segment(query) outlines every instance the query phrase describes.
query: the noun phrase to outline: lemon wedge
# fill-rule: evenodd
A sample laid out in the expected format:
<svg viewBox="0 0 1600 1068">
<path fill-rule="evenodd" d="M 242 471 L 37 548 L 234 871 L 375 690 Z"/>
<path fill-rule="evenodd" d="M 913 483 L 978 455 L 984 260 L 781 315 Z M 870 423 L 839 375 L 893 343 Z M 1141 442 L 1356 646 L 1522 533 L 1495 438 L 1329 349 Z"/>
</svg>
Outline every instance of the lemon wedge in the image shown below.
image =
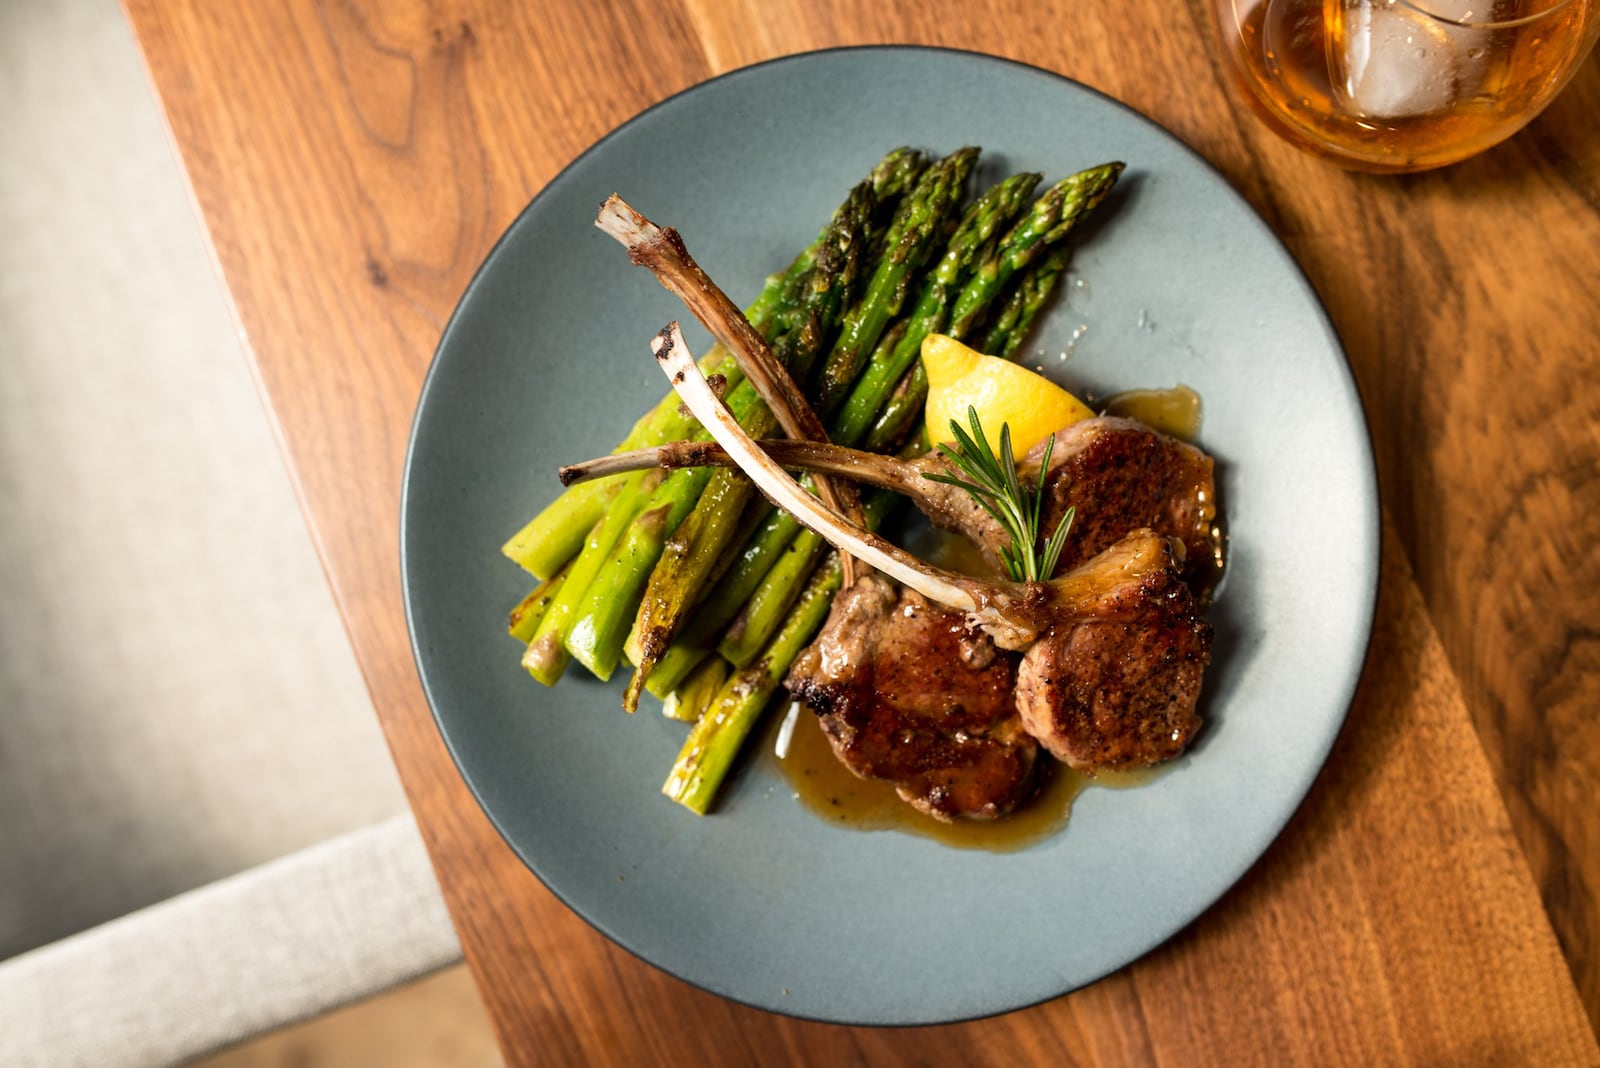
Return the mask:
<svg viewBox="0 0 1600 1068">
<path fill-rule="evenodd" d="M 986 436 L 997 452 L 1002 424 L 1009 425 L 1014 453 L 1018 458 L 1058 429 L 1095 415 L 1088 407 L 1064 389 L 1040 375 L 1007 360 L 982 354 L 945 334 L 929 334 L 923 341 L 920 354 L 929 380 L 925 414 L 929 437 L 933 444 L 953 440 L 949 423 L 955 418 L 965 429 L 969 424 L 968 406 L 975 407 Z"/>
</svg>

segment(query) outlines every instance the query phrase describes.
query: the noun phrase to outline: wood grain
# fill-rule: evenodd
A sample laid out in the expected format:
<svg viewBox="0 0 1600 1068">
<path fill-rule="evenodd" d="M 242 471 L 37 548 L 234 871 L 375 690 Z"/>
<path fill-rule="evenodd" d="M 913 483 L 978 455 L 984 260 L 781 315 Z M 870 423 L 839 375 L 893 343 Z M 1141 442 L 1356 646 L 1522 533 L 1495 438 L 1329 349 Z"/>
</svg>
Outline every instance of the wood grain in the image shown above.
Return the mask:
<svg viewBox="0 0 1600 1068">
<path fill-rule="evenodd" d="M 1131 0 L 1118 4 L 707 0 L 509 5 L 480 0 L 421 3 L 128 0 L 129 14 L 152 71 L 314 535 L 475 974 L 512 1063 L 671 1061 L 827 1063 L 1600 1063 L 1591 1027 L 1600 1017 L 1600 680 L 1600 378 L 1591 369 L 1600 323 L 1600 140 L 1600 68 L 1593 61 L 1548 113 L 1507 145 L 1449 171 L 1402 179 L 1346 175 L 1279 142 L 1229 96 L 1209 45 L 1206 3 Z M 1287 242 L 1322 295 L 1349 351 L 1372 425 L 1389 528 L 1378 638 L 1350 723 L 1308 804 L 1266 859 L 1225 901 L 1161 951 L 1092 988 L 1021 1014 L 955 1027 L 879 1032 L 802 1023 L 735 1006 L 664 976 L 601 939 L 551 898 L 493 834 L 453 770 L 415 681 L 399 597 L 396 529 L 401 462 L 420 379 L 455 300 L 500 231 L 545 181 L 613 125 L 669 94 L 726 69 L 809 48 L 888 41 L 940 44 L 1001 54 L 1069 74 L 1153 116 L 1217 165 Z"/>
</svg>

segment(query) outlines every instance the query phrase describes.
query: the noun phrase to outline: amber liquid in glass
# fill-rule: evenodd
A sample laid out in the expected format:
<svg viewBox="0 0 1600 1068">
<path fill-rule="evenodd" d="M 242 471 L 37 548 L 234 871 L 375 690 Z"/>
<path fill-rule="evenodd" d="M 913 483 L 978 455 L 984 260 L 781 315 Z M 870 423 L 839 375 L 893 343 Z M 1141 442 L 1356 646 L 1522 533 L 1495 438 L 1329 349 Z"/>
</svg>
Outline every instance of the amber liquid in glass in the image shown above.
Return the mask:
<svg viewBox="0 0 1600 1068">
<path fill-rule="evenodd" d="M 1417 170 L 1459 161 L 1508 137 L 1538 113 L 1576 69 L 1600 29 L 1595 0 L 1279 0 L 1218 0 L 1220 38 L 1234 75 L 1254 108 L 1279 132 L 1304 147 L 1354 167 L 1378 171 Z"/>
</svg>

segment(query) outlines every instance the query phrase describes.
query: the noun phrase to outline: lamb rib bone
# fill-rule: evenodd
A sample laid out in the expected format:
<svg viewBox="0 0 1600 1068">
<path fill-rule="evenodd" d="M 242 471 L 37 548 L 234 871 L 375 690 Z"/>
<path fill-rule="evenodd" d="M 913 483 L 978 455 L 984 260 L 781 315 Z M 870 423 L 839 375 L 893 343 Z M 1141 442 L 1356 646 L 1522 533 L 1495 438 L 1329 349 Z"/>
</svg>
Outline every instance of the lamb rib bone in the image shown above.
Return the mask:
<svg viewBox="0 0 1600 1068">
<path fill-rule="evenodd" d="M 677 230 L 659 227 L 614 193 L 601 206 L 594 225 L 626 247 L 631 261 L 650 270 L 727 348 L 790 438 L 828 441 L 819 417 L 809 407 L 798 385 L 732 301 L 690 256 Z"/>
<path fill-rule="evenodd" d="M 1171 567 L 1172 548 L 1168 539 L 1147 530 L 1136 531 L 1077 570 L 1047 583 L 1020 583 L 979 580 L 935 568 L 881 538 L 849 522 L 835 510 L 808 494 L 744 432 L 710 389 L 674 321 L 651 340 L 652 351 L 685 404 L 717 442 L 773 503 L 843 551 L 855 556 L 939 604 L 967 613 L 970 619 L 989 633 L 1003 649 L 1027 649 L 1044 629 L 1057 622 L 1082 616 L 1100 602 L 1108 570 L 1131 576 Z"/>
<path fill-rule="evenodd" d="M 794 439 L 829 442 L 827 432 L 796 382 L 735 304 L 689 254 L 680 234 L 672 227 L 660 227 L 614 193 L 603 202 L 594 224 L 625 247 L 632 262 L 651 271 L 734 356 L 750 383 L 778 421 L 785 434 Z M 865 523 L 859 500 L 824 477 L 816 480 L 819 495 L 833 508 L 848 513 L 857 524 Z M 854 575 L 847 556 L 843 562 L 847 579 Z"/>
<path fill-rule="evenodd" d="M 971 541 L 999 568 L 999 547 L 1010 543 L 1007 531 L 962 488 L 923 477 L 926 471 L 949 473 L 949 469 L 931 453 L 921 461 L 910 461 L 890 455 L 868 452 L 830 443 L 770 438 L 756 442 L 762 451 L 784 469 L 840 476 L 852 482 L 886 489 L 910 498 L 934 523 Z M 606 455 L 559 468 L 558 475 L 565 486 L 611 475 L 654 468 L 671 469 L 702 466 L 739 467 L 720 443 L 697 440 L 666 443 L 660 446 Z"/>
<path fill-rule="evenodd" d="M 1132 530 L 1147 526 L 1175 539 L 1183 551 L 1174 555 L 1196 596 L 1204 596 L 1221 567 L 1212 460 L 1197 447 L 1162 434 L 1144 424 L 1120 416 L 1099 416 L 1070 424 L 1053 434 L 1042 504 L 1045 529 L 1059 522 L 1070 510 L 1077 517 L 1056 574 L 1070 571 Z M 813 442 L 767 439 L 758 443 L 766 454 L 787 470 L 829 473 L 908 496 L 933 523 L 974 543 L 998 574 L 1012 536 L 967 490 L 931 476 L 957 474 L 947 458 L 935 452 L 908 459 Z M 714 441 L 681 441 L 604 457 L 561 468 L 564 483 L 654 467 L 735 466 L 731 457 Z M 1042 443 L 1022 457 L 1017 468 L 1023 484 L 1033 486 L 1046 459 Z"/>
<path fill-rule="evenodd" d="M 770 438 L 756 441 L 760 449 L 785 469 L 836 474 L 861 482 L 914 496 L 922 489 L 919 467 L 888 454 L 868 452 L 829 443 Z M 739 466 L 719 443 L 700 441 L 678 441 L 656 446 L 609 454 L 559 468 L 558 476 L 564 486 L 622 473 L 659 467 L 669 469 L 700 466 L 733 467 Z"/>
</svg>

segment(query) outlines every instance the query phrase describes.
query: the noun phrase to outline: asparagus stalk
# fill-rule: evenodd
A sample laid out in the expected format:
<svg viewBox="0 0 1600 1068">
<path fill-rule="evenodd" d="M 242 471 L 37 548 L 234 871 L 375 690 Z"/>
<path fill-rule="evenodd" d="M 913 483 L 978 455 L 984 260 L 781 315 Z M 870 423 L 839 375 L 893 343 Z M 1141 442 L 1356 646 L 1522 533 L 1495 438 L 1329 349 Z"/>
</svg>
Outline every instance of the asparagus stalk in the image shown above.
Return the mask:
<svg viewBox="0 0 1600 1068">
<path fill-rule="evenodd" d="M 717 646 L 717 653 L 736 668 L 746 667 L 763 648 L 774 626 L 783 619 L 801 591 L 804 578 L 810 574 L 826 547 L 825 542 L 812 531 L 802 530 L 769 570 L 759 585 L 722 634 Z"/>
<path fill-rule="evenodd" d="M 930 165 L 930 159 L 922 152 L 908 147 L 901 147 L 886 154 L 867 176 L 873 187 L 877 209 L 874 214 L 871 229 L 873 240 L 867 259 L 874 262 L 881 251 L 881 242 L 900 200 L 911 191 Z"/>
<path fill-rule="evenodd" d="M 845 318 L 839 337 L 823 366 L 815 389 L 817 406 L 824 415 L 831 415 L 840 405 L 885 328 L 900 311 L 913 277 L 938 250 L 949 214 L 961 203 L 967 178 L 976 163 L 979 149 L 969 147 L 957 151 L 930 167 L 899 208 L 886 236 L 885 250 L 861 299 Z"/>
<path fill-rule="evenodd" d="M 1031 332 L 1034 321 L 1055 291 L 1070 262 L 1072 250 L 1063 244 L 1052 249 L 1016 282 L 1005 304 L 986 330 L 979 351 L 1011 359 Z"/>
<path fill-rule="evenodd" d="M 684 682 L 705 660 L 710 653 L 717 639 L 715 630 L 694 628 L 692 621 L 673 641 L 647 680 L 645 689 L 650 693 L 664 700 L 679 688 Z"/>
<path fill-rule="evenodd" d="M 661 555 L 667 541 L 689 513 L 710 479 L 710 468 L 674 470 L 656 488 L 616 542 L 609 555 L 583 591 L 565 638 L 565 649 L 603 681 L 615 670 L 646 581 Z M 719 409 L 748 431 L 770 432 L 775 422 L 747 379 L 719 402 Z M 695 436 L 702 439 L 708 434 L 703 427 Z"/>
<path fill-rule="evenodd" d="M 536 629 L 549 606 L 564 583 L 568 572 L 564 569 L 553 577 L 541 583 L 515 606 L 508 615 L 508 634 L 525 646 L 532 641 Z"/>
<path fill-rule="evenodd" d="M 668 718 L 691 723 L 697 721 L 719 693 L 729 673 L 730 666 L 721 656 L 706 657 L 699 666 L 685 678 L 680 686 L 666 696 L 663 703 L 663 714 Z"/>
<path fill-rule="evenodd" d="M 989 189 L 971 205 L 950 239 L 940 260 L 929 274 L 916 307 L 902 324 L 891 352 L 881 359 L 875 357 L 854 387 L 829 430 L 832 441 L 847 445 L 857 444 L 866 433 L 891 390 L 912 363 L 916 361 L 923 339 L 930 333 L 943 331 L 956 297 L 975 269 L 992 253 L 1001 231 L 1021 213 L 1042 176 L 1034 172 L 1013 175 Z"/>
<path fill-rule="evenodd" d="M 767 644 L 784 621 L 803 588 L 805 579 L 814 571 L 818 560 L 829 547 L 815 531 L 803 529 L 770 570 L 727 627 L 717 648 L 722 657 L 737 668 L 746 667 Z M 898 499 L 892 492 L 875 492 L 866 499 L 867 528 L 876 530 Z"/>
<path fill-rule="evenodd" d="M 1016 284 L 1006 304 L 986 333 L 980 351 L 1013 359 L 1030 332 L 1034 322 L 1053 294 L 1070 260 L 1071 249 L 1059 245 L 1026 272 Z M 861 444 L 867 451 L 882 452 L 898 446 L 920 423 L 928 389 L 925 367 L 918 360 L 902 377 Z"/>
<path fill-rule="evenodd" d="M 816 570 L 781 627 L 756 661 L 731 675 L 690 733 L 661 790 L 664 794 L 700 815 L 706 814 L 743 743 L 799 652 L 807 645 L 825 620 L 834 593 L 840 588 L 842 573 L 838 553 L 830 553 L 826 562 Z"/>
<path fill-rule="evenodd" d="M 523 667 L 538 681 L 550 687 L 560 679 L 570 659 L 566 646 L 566 640 L 591 583 L 609 560 L 616 544 L 665 478 L 642 473 L 623 481 L 610 507 L 592 529 L 577 557 L 568 565 L 565 581 L 539 621 L 522 659 Z"/>
<path fill-rule="evenodd" d="M 632 610 L 666 540 L 687 513 L 710 477 L 707 469 L 675 471 L 663 482 L 645 508 L 630 523 L 597 576 L 584 593 L 566 637 L 565 649 L 602 681 L 609 679 L 618 663 Z"/>
<path fill-rule="evenodd" d="M 729 569 L 694 610 L 647 678 L 645 685 L 648 692 L 663 699 L 676 690 L 687 676 L 706 656 L 715 645 L 719 636 L 760 584 L 772 561 L 794 538 L 801 528 L 787 514 L 763 505 L 765 515 L 740 552 L 731 560 Z"/>
<path fill-rule="evenodd" d="M 920 360 L 911 367 L 897 384 L 862 443 L 862 447 L 869 451 L 880 452 L 896 446 L 910 437 L 914 429 L 921 425 L 928 387 L 925 368 Z"/>
</svg>

